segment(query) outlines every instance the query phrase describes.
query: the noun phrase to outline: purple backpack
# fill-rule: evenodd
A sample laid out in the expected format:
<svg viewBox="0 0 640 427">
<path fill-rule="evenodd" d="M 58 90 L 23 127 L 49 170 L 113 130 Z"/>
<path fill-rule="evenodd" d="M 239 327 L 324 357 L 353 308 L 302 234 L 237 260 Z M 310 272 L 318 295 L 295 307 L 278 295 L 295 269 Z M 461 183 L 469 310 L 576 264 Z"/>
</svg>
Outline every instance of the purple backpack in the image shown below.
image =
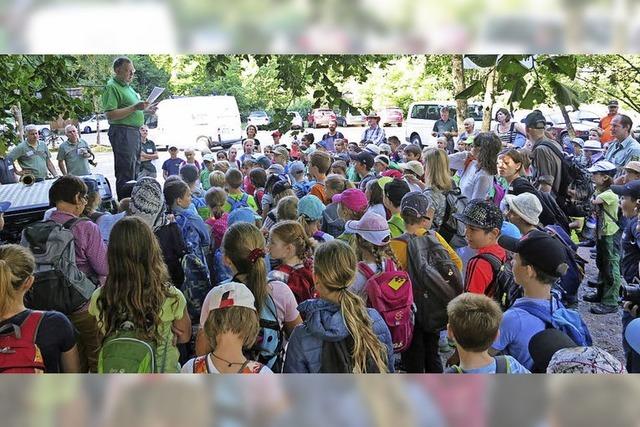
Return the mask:
<svg viewBox="0 0 640 427">
<path fill-rule="evenodd" d="M 385 270 L 375 274 L 365 262 L 358 262 L 358 269 L 367 280 L 365 288 L 370 306 L 379 312 L 390 330 L 393 345 L 394 353 L 400 353 L 406 350 L 411 343 L 414 328 L 413 295 L 412 285 L 408 275 L 405 271 L 398 271 L 392 259 L 387 259 L 385 263 Z"/>
</svg>

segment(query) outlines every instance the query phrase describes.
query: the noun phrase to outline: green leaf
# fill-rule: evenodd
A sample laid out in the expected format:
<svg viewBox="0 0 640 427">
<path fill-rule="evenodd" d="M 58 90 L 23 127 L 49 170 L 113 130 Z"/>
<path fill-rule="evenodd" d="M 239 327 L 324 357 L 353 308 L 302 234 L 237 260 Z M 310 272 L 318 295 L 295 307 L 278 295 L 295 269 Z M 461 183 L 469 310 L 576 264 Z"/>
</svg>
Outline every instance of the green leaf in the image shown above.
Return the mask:
<svg viewBox="0 0 640 427">
<path fill-rule="evenodd" d="M 541 61 L 541 64 L 548 68 L 549 72 L 552 74 L 562 74 L 572 80 L 575 79 L 577 68 L 577 61 L 575 56 L 562 55 L 564 56 L 552 56 L 545 59 Z"/>
<path fill-rule="evenodd" d="M 536 82 L 528 89 L 519 105 L 520 108 L 525 109 L 531 109 L 544 101 L 546 97 L 544 92 L 540 86 L 538 82 Z"/>
<path fill-rule="evenodd" d="M 467 87 L 457 94 L 455 95 L 455 99 L 468 99 L 473 97 L 483 92 L 484 90 L 484 86 L 481 80 L 476 80 Z"/>
<path fill-rule="evenodd" d="M 316 100 L 317 99 L 324 97 L 325 93 L 325 91 L 323 90 L 315 90 L 313 94 L 313 96 Z"/>
<path fill-rule="evenodd" d="M 466 58 L 470 60 L 479 67 L 485 68 L 495 66 L 498 55 L 465 55 Z"/>
<path fill-rule="evenodd" d="M 500 74 L 512 76 L 523 76 L 527 74 L 530 70 L 520 63 L 522 55 L 505 55 L 500 58 L 497 65 L 497 69 Z"/>
<path fill-rule="evenodd" d="M 549 81 L 549 82 L 554 93 L 557 103 L 564 106 L 571 105 L 576 109 L 579 109 L 580 102 L 577 94 L 574 90 L 554 79 Z"/>
<path fill-rule="evenodd" d="M 526 81 L 521 77 L 514 82 L 508 102 L 509 105 L 515 102 L 519 102 L 523 99 L 527 85 Z"/>
</svg>

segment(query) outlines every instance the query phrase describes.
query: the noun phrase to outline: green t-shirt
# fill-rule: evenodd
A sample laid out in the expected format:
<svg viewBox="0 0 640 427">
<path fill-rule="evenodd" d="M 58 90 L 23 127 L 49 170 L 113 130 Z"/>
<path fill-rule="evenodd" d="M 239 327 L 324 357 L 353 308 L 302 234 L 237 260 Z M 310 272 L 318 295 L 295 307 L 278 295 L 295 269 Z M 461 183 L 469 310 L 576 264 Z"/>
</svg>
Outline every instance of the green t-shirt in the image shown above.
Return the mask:
<svg viewBox="0 0 640 427">
<path fill-rule="evenodd" d="M 90 170 L 88 161 L 89 159 L 84 157 L 82 153 L 89 153 L 90 151 L 88 144 L 84 140 L 80 139 L 76 144 L 72 144 L 69 140 L 63 142 L 59 147 L 57 158 L 58 161 L 64 161 L 68 174 L 78 176 L 90 175 Z"/>
<path fill-rule="evenodd" d="M 139 94 L 133 90 L 130 85 L 121 82 L 112 77 L 107 83 L 104 91 L 102 95 L 102 107 L 105 112 L 128 107 L 141 101 Z M 109 125 L 125 125 L 139 127 L 144 124 L 144 114 L 142 110 L 137 110 L 121 120 L 109 120 Z"/>
<path fill-rule="evenodd" d="M 211 187 L 210 181 L 209 178 L 211 173 L 205 166 L 202 171 L 200 173 L 200 179 L 202 186 L 205 191 L 210 189 Z"/>
<path fill-rule="evenodd" d="M 50 153 L 45 143 L 39 140 L 37 143 L 35 148 L 31 146 L 25 141 L 22 142 L 12 149 L 7 156 L 12 161 L 17 160 L 19 165 L 23 170 L 27 170 L 37 178 L 42 179 L 46 179 L 47 175 L 47 160 L 51 158 Z"/>
<path fill-rule="evenodd" d="M 248 207 L 252 209 L 254 212 L 258 212 L 258 207 L 253 196 L 247 195 L 247 201 Z M 238 194 L 230 194 L 227 196 L 239 202 L 246 193 L 240 193 Z M 224 212 L 230 213 L 231 211 L 231 204 L 227 201 L 223 207 Z"/>
<path fill-rule="evenodd" d="M 396 238 L 405 233 L 406 229 L 405 224 L 403 219 L 399 213 L 394 213 L 388 221 L 388 223 L 390 230 L 391 238 Z"/>
<path fill-rule="evenodd" d="M 602 236 L 610 236 L 615 234 L 619 229 L 617 222 L 619 201 L 618 196 L 610 189 L 609 189 L 596 195 L 603 200 L 602 208 L 605 212 L 602 213 L 600 219 L 603 225 L 602 232 Z"/>
<path fill-rule="evenodd" d="M 159 327 L 160 336 L 164 339 L 156 346 L 156 363 L 160 365 L 165 354 L 165 346 L 169 346 L 166 350 L 166 358 L 163 372 L 170 373 L 180 373 L 179 354 L 177 347 L 173 343 L 174 336 L 171 329 L 173 321 L 182 319 L 186 305 L 186 300 L 182 292 L 173 286 L 168 289 L 173 296 L 166 299 L 161 309 L 160 315 L 161 323 Z M 97 306 L 97 299 L 101 292 L 102 288 L 98 288 L 93 292 L 90 302 L 89 309 L 89 313 L 97 319 L 99 319 L 99 310 Z M 159 367 L 158 371 L 163 371 Z"/>
</svg>

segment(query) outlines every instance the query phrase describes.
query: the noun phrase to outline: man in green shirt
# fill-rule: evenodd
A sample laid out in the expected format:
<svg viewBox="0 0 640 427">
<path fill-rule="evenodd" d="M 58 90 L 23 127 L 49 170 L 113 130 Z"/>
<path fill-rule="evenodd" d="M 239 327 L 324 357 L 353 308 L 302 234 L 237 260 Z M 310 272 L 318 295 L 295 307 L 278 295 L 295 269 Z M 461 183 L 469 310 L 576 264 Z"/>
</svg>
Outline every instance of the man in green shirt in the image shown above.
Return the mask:
<svg viewBox="0 0 640 427">
<path fill-rule="evenodd" d="M 25 127 L 26 140 L 20 143 L 10 151 L 7 157 L 14 167 L 15 173 L 20 176 L 27 174 L 31 174 L 38 180 L 43 180 L 47 178 L 47 168 L 54 178 L 58 177 L 55 167 L 51 161 L 51 156 L 45 142 L 38 139 L 39 134 L 35 125 L 31 124 Z M 14 162 L 17 160 L 21 170 L 16 169 Z"/>
<path fill-rule="evenodd" d="M 140 159 L 141 145 L 140 128 L 144 123 L 144 110 L 155 114 L 156 106 L 141 100 L 139 95 L 130 85 L 135 73 L 135 69 L 131 60 L 125 57 L 118 57 L 113 64 L 114 76 L 108 81 L 102 96 L 102 104 L 110 125 L 108 135 L 113 150 L 116 181 L 116 190 L 119 200 L 127 196 L 124 190 L 126 182 L 137 179 L 140 166 Z"/>
<path fill-rule="evenodd" d="M 57 157 L 59 167 L 62 174 L 67 175 L 82 176 L 91 174 L 89 166 L 89 159 L 93 156 L 88 143 L 80 138 L 76 127 L 68 124 L 65 128 L 65 133 L 68 139 L 60 145 Z"/>
</svg>

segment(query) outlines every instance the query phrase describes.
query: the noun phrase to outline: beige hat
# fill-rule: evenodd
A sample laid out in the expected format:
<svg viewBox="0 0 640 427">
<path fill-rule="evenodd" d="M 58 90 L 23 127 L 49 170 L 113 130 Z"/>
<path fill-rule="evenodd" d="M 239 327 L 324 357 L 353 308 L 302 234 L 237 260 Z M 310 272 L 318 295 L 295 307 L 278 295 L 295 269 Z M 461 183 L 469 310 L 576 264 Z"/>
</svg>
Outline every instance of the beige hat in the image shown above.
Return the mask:
<svg viewBox="0 0 640 427">
<path fill-rule="evenodd" d="M 624 167 L 625 170 L 629 170 L 638 173 L 640 173 L 640 161 L 629 161 Z"/>
<path fill-rule="evenodd" d="M 416 160 L 413 160 L 406 163 L 403 163 L 399 165 L 400 168 L 404 170 L 409 170 L 419 176 L 423 176 L 425 172 L 423 166 L 421 162 Z"/>
</svg>

